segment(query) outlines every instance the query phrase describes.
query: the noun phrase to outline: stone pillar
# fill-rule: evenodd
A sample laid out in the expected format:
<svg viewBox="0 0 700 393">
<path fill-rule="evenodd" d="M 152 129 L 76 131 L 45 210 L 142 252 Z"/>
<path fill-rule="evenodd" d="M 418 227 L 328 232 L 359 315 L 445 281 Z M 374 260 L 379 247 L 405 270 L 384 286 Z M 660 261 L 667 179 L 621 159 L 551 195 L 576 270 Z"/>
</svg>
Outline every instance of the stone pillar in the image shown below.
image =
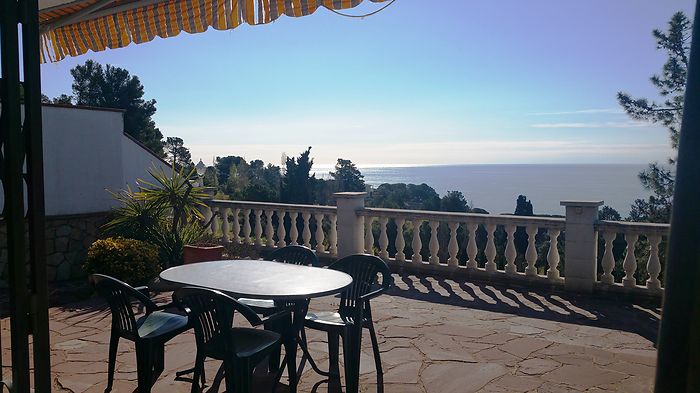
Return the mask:
<svg viewBox="0 0 700 393">
<path fill-rule="evenodd" d="M 566 211 L 565 254 L 565 289 L 572 291 L 590 293 L 597 276 L 596 268 L 597 264 L 597 234 L 594 225 L 598 218 L 598 207 L 603 205 L 603 201 L 561 201 L 561 205 L 565 207 Z"/>
<path fill-rule="evenodd" d="M 363 210 L 367 193 L 363 192 L 341 192 L 332 194 L 336 200 L 337 208 L 337 231 L 338 257 L 341 258 L 350 255 L 364 252 L 364 234 L 363 217 L 357 215 L 357 211 Z"/>
</svg>

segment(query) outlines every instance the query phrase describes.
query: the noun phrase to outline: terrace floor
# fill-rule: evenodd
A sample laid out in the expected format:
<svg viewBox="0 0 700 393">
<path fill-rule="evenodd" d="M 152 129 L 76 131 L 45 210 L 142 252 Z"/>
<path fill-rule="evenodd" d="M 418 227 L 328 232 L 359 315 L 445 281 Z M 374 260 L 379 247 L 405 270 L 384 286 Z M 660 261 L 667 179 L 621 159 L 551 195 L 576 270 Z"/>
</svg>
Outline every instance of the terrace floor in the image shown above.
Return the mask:
<svg viewBox="0 0 700 393">
<path fill-rule="evenodd" d="M 659 322 L 659 309 L 653 306 L 612 301 L 537 290 L 501 287 L 495 284 L 473 283 L 457 283 L 449 279 L 395 275 L 396 285 L 389 294 L 372 301 L 379 336 L 385 375 L 385 393 L 438 392 L 600 392 L 605 391 L 642 392 L 651 390 L 655 369 L 656 352 L 653 346 Z M 103 302 L 93 299 L 50 309 L 52 345 L 52 370 L 56 392 L 102 392 L 106 386 L 107 354 L 110 318 Z M 193 334 L 189 332 L 169 342 L 166 348 L 166 369 L 152 391 L 170 393 L 189 392 L 189 381 L 174 379 L 176 371 L 192 366 L 195 347 Z M 135 356 L 131 344 L 121 341 L 114 392 L 132 392 L 136 386 Z M 376 392 L 374 365 L 368 335 L 364 337 L 361 364 L 361 391 Z M 335 391 L 338 387 L 330 386 L 307 365 L 300 383 L 300 392 L 318 392 Z M 327 367 L 327 351 L 321 335 L 308 331 L 311 351 L 323 368 Z M 334 303 L 334 298 L 312 300 L 311 309 L 326 309 Z M 212 385 L 219 363 L 211 361 L 206 364 L 208 383 Z M 2 344 L 8 346 L 8 322 L 2 322 Z M 270 391 L 269 379 L 257 378 L 261 391 Z M 222 386 L 204 389 L 211 392 L 224 391 Z M 159 298 L 167 302 L 169 294 L 163 293 Z M 277 392 L 286 392 L 286 386 L 280 385 Z"/>
</svg>

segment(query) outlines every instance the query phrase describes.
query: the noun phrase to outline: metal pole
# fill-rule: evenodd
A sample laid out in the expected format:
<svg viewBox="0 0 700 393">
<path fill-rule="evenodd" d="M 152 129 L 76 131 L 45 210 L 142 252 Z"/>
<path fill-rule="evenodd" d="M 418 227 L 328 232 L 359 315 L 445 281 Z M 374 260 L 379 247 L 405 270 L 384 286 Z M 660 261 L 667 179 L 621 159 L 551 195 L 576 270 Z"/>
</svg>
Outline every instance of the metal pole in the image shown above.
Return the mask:
<svg viewBox="0 0 700 393">
<path fill-rule="evenodd" d="M 38 0 L 19 0 L 22 25 L 22 32 L 24 83 L 24 123 L 23 130 L 26 154 L 26 181 L 28 193 L 27 200 L 28 205 L 27 214 L 29 249 L 29 285 L 28 292 L 30 303 L 30 327 L 33 337 L 32 344 L 34 367 L 34 390 L 38 392 L 51 392 L 49 331 L 48 324 L 48 300 L 46 262 L 46 241 L 43 170 L 41 87 Z"/>
<path fill-rule="evenodd" d="M 1 108 L 0 129 L 0 140 L 3 154 L 0 174 L 2 178 L 4 193 L 4 203 L 3 214 L 7 228 L 8 260 L 8 277 L 10 309 L 12 376 L 12 391 L 21 393 L 29 392 L 29 345 L 28 341 L 29 327 L 29 303 L 27 297 L 27 266 L 25 236 L 23 185 L 22 175 L 23 171 L 24 151 L 21 127 L 20 79 L 18 23 L 19 23 L 18 4 L 15 0 L 1 0 L 0 5 L 0 37 L 2 77 L 3 82 L 0 91 Z"/>
<path fill-rule="evenodd" d="M 665 271 L 665 291 L 658 345 L 658 356 L 655 389 L 656 393 L 677 392 L 700 392 L 700 241 L 700 203 L 697 198 L 700 193 L 700 0 L 697 0 L 696 6 L 680 137 L 668 256 Z"/>
</svg>

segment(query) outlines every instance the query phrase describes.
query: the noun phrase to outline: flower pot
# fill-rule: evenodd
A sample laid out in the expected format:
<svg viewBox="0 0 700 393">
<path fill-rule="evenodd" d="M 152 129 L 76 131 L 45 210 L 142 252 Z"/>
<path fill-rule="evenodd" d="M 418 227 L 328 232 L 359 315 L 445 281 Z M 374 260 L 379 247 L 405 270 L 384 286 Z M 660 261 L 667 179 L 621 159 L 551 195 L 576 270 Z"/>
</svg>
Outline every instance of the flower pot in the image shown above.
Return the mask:
<svg viewBox="0 0 700 393">
<path fill-rule="evenodd" d="M 183 263 L 186 264 L 208 261 L 221 260 L 224 247 L 220 245 L 212 244 L 200 244 L 196 245 L 185 245 L 184 248 Z"/>
</svg>

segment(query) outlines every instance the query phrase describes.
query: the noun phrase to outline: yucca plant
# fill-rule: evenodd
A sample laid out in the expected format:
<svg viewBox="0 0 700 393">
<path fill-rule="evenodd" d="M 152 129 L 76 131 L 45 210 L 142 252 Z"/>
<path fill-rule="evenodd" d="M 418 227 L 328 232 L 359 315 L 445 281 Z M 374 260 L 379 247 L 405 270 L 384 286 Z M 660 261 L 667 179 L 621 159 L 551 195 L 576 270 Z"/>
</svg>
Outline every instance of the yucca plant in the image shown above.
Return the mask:
<svg viewBox="0 0 700 393">
<path fill-rule="evenodd" d="M 129 188 L 118 193 L 110 192 L 122 205 L 113 211 L 113 218 L 103 227 L 109 235 L 126 237 L 147 241 L 159 247 L 161 259 L 165 267 L 182 263 L 183 245 L 199 242 L 205 234 L 205 228 L 211 223 L 203 223 L 204 217 L 198 208 L 207 207 L 201 199 L 208 196 L 203 191 L 203 187 L 193 186 L 191 181 L 195 176 L 195 169 L 186 173 L 184 168 L 177 170 L 173 165 L 169 174 L 161 168 L 151 168 L 148 172 L 154 180 L 149 182 L 142 179 L 137 180 L 137 191 L 133 191 Z"/>
</svg>

